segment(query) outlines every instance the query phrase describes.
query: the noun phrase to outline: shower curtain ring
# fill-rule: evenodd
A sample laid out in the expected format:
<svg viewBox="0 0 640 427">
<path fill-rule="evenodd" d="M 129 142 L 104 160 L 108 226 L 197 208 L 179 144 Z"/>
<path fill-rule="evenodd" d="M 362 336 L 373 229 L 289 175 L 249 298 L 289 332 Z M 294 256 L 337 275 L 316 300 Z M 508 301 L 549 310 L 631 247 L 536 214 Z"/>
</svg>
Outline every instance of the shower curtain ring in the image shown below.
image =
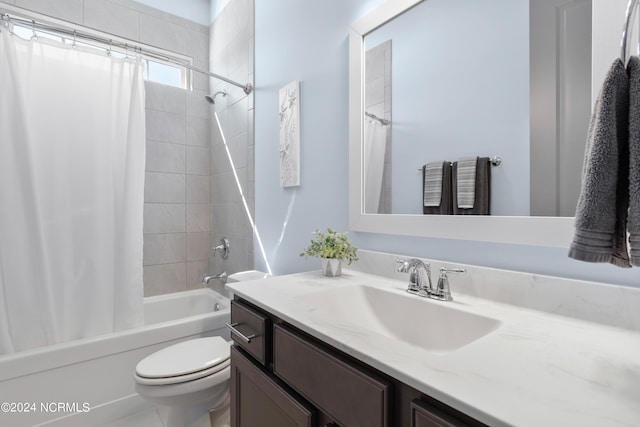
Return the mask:
<svg viewBox="0 0 640 427">
<path fill-rule="evenodd" d="M 38 39 L 36 32 L 35 25 L 35 20 L 32 20 L 32 35 L 31 40 L 33 41 L 37 41 Z"/>
<path fill-rule="evenodd" d="M 112 39 L 109 39 L 109 45 L 106 53 L 110 58 L 111 54 L 112 44 Z"/>
<path fill-rule="evenodd" d="M 74 30 L 73 33 L 73 39 L 72 48 L 76 48 L 77 47 L 76 44 L 76 30 Z"/>
</svg>

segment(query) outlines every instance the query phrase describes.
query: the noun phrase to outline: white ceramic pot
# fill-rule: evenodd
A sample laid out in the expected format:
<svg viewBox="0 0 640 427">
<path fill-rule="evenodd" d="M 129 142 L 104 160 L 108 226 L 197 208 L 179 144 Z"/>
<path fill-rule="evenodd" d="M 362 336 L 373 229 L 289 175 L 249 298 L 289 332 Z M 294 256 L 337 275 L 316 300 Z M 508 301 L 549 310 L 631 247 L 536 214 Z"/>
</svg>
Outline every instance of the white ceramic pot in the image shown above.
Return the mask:
<svg viewBox="0 0 640 427">
<path fill-rule="evenodd" d="M 335 277 L 341 275 L 341 260 L 337 259 L 321 258 L 322 273 L 326 276 Z"/>
</svg>

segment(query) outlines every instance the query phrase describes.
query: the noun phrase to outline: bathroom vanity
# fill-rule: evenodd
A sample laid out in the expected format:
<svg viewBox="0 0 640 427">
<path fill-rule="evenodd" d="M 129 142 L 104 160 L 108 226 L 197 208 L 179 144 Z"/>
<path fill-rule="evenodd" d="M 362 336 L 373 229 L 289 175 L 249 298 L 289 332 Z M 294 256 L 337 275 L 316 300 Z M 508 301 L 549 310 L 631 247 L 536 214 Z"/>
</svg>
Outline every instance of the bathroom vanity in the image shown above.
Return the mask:
<svg viewBox="0 0 640 427">
<path fill-rule="evenodd" d="M 232 349 L 232 426 L 429 426 L 528 425 L 633 426 L 640 420 L 640 319 L 640 290 L 636 289 L 468 266 L 466 274 L 450 278 L 454 302 L 432 301 L 406 292 L 409 277 L 395 272 L 395 257 L 361 250 L 357 268 L 368 271 L 346 270 L 340 278 L 326 278 L 316 271 L 228 285 L 234 293 L 231 322 L 237 332 L 231 334 L 236 344 Z M 431 261 L 433 271 L 445 264 Z M 368 273 L 386 271 L 386 275 Z"/>
<path fill-rule="evenodd" d="M 268 312 L 239 297 L 232 303 L 232 323 L 256 337 L 245 340 L 236 333 L 232 334 L 236 343 L 232 350 L 232 426 L 331 426 L 335 425 L 373 427 L 404 426 L 477 426 L 484 425 L 445 405 L 319 340 Z"/>
</svg>

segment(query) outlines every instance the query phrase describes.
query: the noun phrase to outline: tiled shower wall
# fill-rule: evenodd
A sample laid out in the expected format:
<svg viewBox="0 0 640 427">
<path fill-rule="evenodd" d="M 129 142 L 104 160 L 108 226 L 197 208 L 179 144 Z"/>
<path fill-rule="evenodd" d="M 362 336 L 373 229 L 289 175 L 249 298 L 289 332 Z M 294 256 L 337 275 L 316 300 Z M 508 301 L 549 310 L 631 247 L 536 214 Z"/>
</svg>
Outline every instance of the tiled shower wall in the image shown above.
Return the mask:
<svg viewBox="0 0 640 427">
<path fill-rule="evenodd" d="M 229 160 L 222 137 L 214 119 L 212 123 L 211 172 L 211 239 L 214 246 L 223 237 L 228 237 L 232 246 L 228 260 L 222 260 L 218 253 L 210 257 L 210 272 L 217 274 L 225 270 L 228 274 L 253 268 L 253 231 L 238 186 L 242 189 L 251 216 L 255 217 L 255 202 L 253 110 L 253 93 L 247 96 L 242 89 L 215 79 L 210 80 L 212 92 L 224 90 L 228 93 L 226 97 L 217 96 L 214 108 L 218 114 L 232 161 Z M 253 83 L 254 57 L 254 0 L 231 0 L 214 21 L 210 29 L 209 46 L 210 70 L 243 84 L 247 82 Z M 238 178 L 237 182 L 233 172 L 232 163 Z"/>
<path fill-rule="evenodd" d="M 144 224 L 144 284 L 146 296 L 200 287 L 201 276 L 208 271 L 209 246 L 211 241 L 210 200 L 210 131 L 212 108 L 203 98 L 209 91 L 209 79 L 202 74 L 193 73 L 193 91 L 179 89 L 151 83 L 146 84 L 147 161 L 146 170 Z M 128 0 L 11 0 L 5 3 L 192 57 L 196 67 L 207 69 L 209 65 L 209 27 Z"/>
</svg>

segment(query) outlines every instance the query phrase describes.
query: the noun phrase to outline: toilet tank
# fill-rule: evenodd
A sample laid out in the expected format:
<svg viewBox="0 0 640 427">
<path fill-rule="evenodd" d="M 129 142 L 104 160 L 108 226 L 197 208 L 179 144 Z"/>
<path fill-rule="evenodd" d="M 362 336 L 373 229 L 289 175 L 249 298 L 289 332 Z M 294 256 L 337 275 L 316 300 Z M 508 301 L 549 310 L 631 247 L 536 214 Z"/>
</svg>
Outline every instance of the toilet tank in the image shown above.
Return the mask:
<svg viewBox="0 0 640 427">
<path fill-rule="evenodd" d="M 228 276 L 227 283 L 238 282 L 261 279 L 271 276 L 269 274 L 261 271 L 255 270 L 246 270 L 248 271 L 243 271 L 232 274 Z"/>
</svg>

